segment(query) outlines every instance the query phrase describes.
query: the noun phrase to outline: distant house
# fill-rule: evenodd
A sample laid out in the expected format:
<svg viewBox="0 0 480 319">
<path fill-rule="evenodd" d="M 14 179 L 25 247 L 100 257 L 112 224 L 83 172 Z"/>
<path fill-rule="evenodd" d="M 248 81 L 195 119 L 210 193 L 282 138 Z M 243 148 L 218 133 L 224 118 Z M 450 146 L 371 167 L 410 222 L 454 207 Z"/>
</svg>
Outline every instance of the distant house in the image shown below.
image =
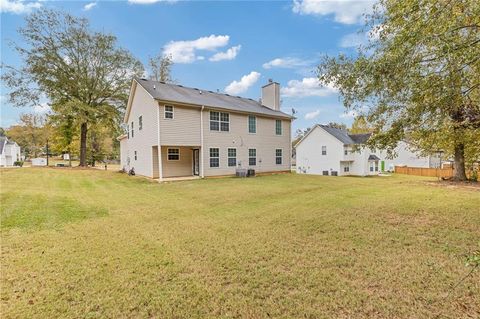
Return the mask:
<svg viewBox="0 0 480 319">
<path fill-rule="evenodd" d="M 0 136 L 0 167 L 8 167 L 13 166 L 15 162 L 21 160 L 21 149 L 19 145 L 15 142 L 11 140 L 4 136 Z"/>
<path fill-rule="evenodd" d="M 253 169 L 257 172 L 269 172 L 290 171 L 291 159 L 291 123 L 293 117 L 280 111 L 280 85 L 272 81 L 262 87 L 262 97 L 261 102 L 251 99 L 194 88 L 137 78 L 133 80 L 124 121 L 126 133 L 118 138 L 120 144 L 121 166 L 127 170 L 134 168 L 136 174 L 161 179 L 169 177 L 234 175 L 238 169 Z"/>
<path fill-rule="evenodd" d="M 361 176 L 376 175 L 383 171 L 393 171 L 395 166 L 428 167 L 440 167 L 440 158 L 437 156 L 420 156 L 418 152 L 413 151 L 409 149 L 409 145 L 404 142 L 400 142 L 396 149 L 397 156 L 393 159 L 388 159 L 385 151 L 381 150 L 373 150 L 365 146 L 371 134 L 350 134 L 345 130 L 323 125 L 315 125 L 296 145 L 296 152 L 297 172 L 307 174 L 330 175 L 357 175 Z"/>
</svg>

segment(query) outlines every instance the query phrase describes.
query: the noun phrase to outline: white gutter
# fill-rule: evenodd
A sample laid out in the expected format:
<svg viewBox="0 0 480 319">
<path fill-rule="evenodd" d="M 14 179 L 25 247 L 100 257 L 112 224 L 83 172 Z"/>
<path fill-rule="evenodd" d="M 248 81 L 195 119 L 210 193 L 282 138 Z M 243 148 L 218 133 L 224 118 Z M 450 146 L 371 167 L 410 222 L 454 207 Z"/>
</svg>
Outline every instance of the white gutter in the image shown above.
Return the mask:
<svg viewBox="0 0 480 319">
<path fill-rule="evenodd" d="M 157 129 L 157 136 L 158 152 L 158 156 L 159 174 L 159 182 L 162 182 L 163 180 L 163 171 L 162 162 L 161 149 L 160 130 L 160 106 L 158 103 L 157 112 L 157 118 L 158 122 Z"/>
<path fill-rule="evenodd" d="M 204 106 L 202 105 L 200 113 L 200 128 L 201 130 L 200 134 L 201 140 L 200 159 L 200 177 L 203 178 L 204 178 L 204 141 L 203 116 Z"/>
</svg>

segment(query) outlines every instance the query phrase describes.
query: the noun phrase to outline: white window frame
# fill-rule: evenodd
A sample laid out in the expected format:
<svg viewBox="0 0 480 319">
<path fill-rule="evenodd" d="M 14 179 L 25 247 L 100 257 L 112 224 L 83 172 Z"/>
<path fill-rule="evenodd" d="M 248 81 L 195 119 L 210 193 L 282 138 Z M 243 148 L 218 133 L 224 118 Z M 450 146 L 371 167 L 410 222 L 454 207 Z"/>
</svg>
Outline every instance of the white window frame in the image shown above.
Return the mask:
<svg viewBox="0 0 480 319">
<path fill-rule="evenodd" d="M 217 169 L 220 168 L 220 148 L 218 147 L 209 147 L 208 151 L 209 159 L 209 168 Z M 219 151 L 217 152 L 218 156 L 216 157 L 212 157 L 211 154 L 211 150 L 213 149 L 217 149 Z M 211 163 L 211 159 L 218 159 L 218 166 L 212 166 Z"/>
<path fill-rule="evenodd" d="M 174 106 L 170 105 L 164 105 L 164 119 L 169 120 L 173 120 L 174 118 L 174 108 L 175 110 Z M 171 111 L 167 111 L 167 107 L 171 107 Z M 172 115 L 172 117 L 167 117 L 167 113 Z"/>
<path fill-rule="evenodd" d="M 283 165 L 283 148 L 276 148 L 275 151 L 275 164 L 278 165 Z M 277 150 L 280 150 L 281 151 L 281 155 L 279 157 L 277 154 Z M 280 163 L 277 163 L 277 159 L 280 158 Z"/>
<path fill-rule="evenodd" d="M 214 111 L 210 111 L 209 114 L 209 130 L 215 132 L 230 132 L 230 113 L 226 112 Z M 218 130 L 213 130 L 212 127 L 212 122 L 217 123 L 218 125 Z M 218 120 L 212 120 L 212 113 L 217 113 L 218 115 Z M 224 124 L 227 123 L 228 125 L 228 130 L 222 130 L 222 124 Z M 227 115 L 228 117 L 228 121 L 226 121 L 222 120 L 222 115 Z"/>
<path fill-rule="evenodd" d="M 327 154 L 327 147 L 326 145 L 322 145 L 321 148 L 321 154 L 322 156 L 326 156 Z"/>
<path fill-rule="evenodd" d="M 131 136 L 133 139 L 134 135 L 134 121 L 132 121 L 131 124 Z"/>
<path fill-rule="evenodd" d="M 256 134 L 257 132 L 257 117 L 254 115 L 248 115 L 247 120 L 247 125 L 248 133 L 251 134 Z M 250 119 L 253 118 L 254 120 L 254 132 L 251 132 L 250 129 Z"/>
<path fill-rule="evenodd" d="M 138 118 L 139 131 L 142 130 L 143 126 L 143 117 L 141 114 Z"/>
<path fill-rule="evenodd" d="M 137 161 L 137 152 L 135 149 L 134 154 L 134 160 Z"/>
<path fill-rule="evenodd" d="M 227 148 L 227 166 L 230 167 L 236 167 L 237 165 L 237 148 L 234 148 L 231 147 Z M 230 156 L 230 155 L 229 151 L 231 150 L 235 150 L 235 156 Z M 230 159 L 235 159 L 235 165 L 230 165 Z"/>
<path fill-rule="evenodd" d="M 283 121 L 281 120 L 276 119 L 275 122 L 275 135 L 278 136 L 283 136 Z M 280 134 L 278 134 L 277 129 L 277 123 L 280 123 Z"/>
<path fill-rule="evenodd" d="M 167 148 L 167 161 L 179 161 L 180 159 L 180 148 Z M 178 155 L 178 159 L 170 159 L 170 155 Z M 173 151 L 174 150 L 178 151 L 178 153 L 174 153 L 170 154 L 170 151 Z"/>
<path fill-rule="evenodd" d="M 345 165 L 347 166 L 344 166 L 344 173 L 349 173 L 350 172 L 349 169 L 350 168 L 349 165 Z"/>
<path fill-rule="evenodd" d="M 257 166 L 257 149 L 255 148 L 249 148 L 248 151 L 248 166 Z M 254 150 L 255 152 L 255 156 L 251 156 L 250 154 L 250 150 Z M 251 164 L 250 161 L 251 158 L 254 158 L 255 160 L 255 164 Z"/>
</svg>

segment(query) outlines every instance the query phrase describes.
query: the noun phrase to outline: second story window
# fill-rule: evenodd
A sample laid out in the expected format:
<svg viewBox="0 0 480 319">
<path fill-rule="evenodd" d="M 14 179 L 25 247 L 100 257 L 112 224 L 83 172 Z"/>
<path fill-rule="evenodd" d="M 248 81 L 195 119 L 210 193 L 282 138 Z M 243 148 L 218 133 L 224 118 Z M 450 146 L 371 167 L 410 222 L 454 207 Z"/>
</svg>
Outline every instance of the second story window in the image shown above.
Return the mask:
<svg viewBox="0 0 480 319">
<path fill-rule="evenodd" d="M 134 135 L 134 123 L 132 120 L 131 125 L 131 136 L 133 139 Z"/>
<path fill-rule="evenodd" d="M 249 152 L 249 165 L 251 166 L 255 166 L 256 164 L 256 149 L 250 149 L 248 150 Z"/>
<path fill-rule="evenodd" d="M 275 123 L 275 131 L 276 135 L 282 135 L 282 121 L 280 120 L 276 120 Z"/>
<path fill-rule="evenodd" d="M 131 138 L 130 137 L 130 131 L 128 123 L 127 124 L 127 128 L 126 126 L 127 132 L 127 139 Z"/>
<path fill-rule="evenodd" d="M 348 155 L 348 150 L 346 148 L 344 151 L 344 155 Z"/>
<path fill-rule="evenodd" d="M 256 132 L 256 117 L 252 115 L 249 115 L 248 118 L 248 129 L 249 133 L 255 134 Z"/>
<path fill-rule="evenodd" d="M 164 118 L 167 119 L 173 119 L 174 117 L 174 107 L 172 106 L 167 106 L 166 104 L 164 111 Z"/>
<path fill-rule="evenodd" d="M 134 151 L 134 158 L 136 162 L 137 159 L 137 151 Z"/>
<path fill-rule="evenodd" d="M 140 115 L 138 119 L 139 125 L 138 123 L 139 129 L 140 130 L 142 130 L 143 126 L 143 117 L 141 116 Z"/>
<path fill-rule="evenodd" d="M 327 146 L 322 146 L 322 155 L 327 155 Z"/>
<path fill-rule="evenodd" d="M 228 132 L 229 130 L 229 113 L 211 111 L 210 114 L 210 130 L 213 131 L 221 131 Z"/>
</svg>

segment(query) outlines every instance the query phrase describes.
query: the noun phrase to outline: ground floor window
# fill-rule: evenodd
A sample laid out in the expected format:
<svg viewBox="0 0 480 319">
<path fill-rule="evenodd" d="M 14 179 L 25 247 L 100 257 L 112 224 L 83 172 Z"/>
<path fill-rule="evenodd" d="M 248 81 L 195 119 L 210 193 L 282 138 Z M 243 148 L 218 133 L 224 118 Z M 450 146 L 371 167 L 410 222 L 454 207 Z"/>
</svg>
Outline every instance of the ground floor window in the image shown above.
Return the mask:
<svg viewBox="0 0 480 319">
<path fill-rule="evenodd" d="M 256 164 L 256 149 L 249 149 L 249 165 L 251 166 L 255 166 Z"/>
<path fill-rule="evenodd" d="M 349 166 L 345 166 L 344 168 L 344 172 L 349 172 Z"/>
<path fill-rule="evenodd" d="M 235 167 L 236 165 L 236 149 L 234 148 L 228 148 L 228 166 L 231 167 Z"/>
<path fill-rule="evenodd" d="M 219 148 L 211 148 L 209 149 L 210 161 L 210 167 L 214 168 L 215 167 L 219 167 Z"/>
<path fill-rule="evenodd" d="M 179 150 L 178 148 L 169 148 L 167 152 L 167 159 L 170 161 L 178 161 L 180 159 L 180 155 Z"/>
<path fill-rule="evenodd" d="M 282 149 L 276 149 L 275 154 L 275 161 L 277 165 L 281 165 L 282 163 Z"/>
<path fill-rule="evenodd" d="M 134 151 L 134 159 L 136 162 L 137 158 L 137 151 Z"/>
</svg>

